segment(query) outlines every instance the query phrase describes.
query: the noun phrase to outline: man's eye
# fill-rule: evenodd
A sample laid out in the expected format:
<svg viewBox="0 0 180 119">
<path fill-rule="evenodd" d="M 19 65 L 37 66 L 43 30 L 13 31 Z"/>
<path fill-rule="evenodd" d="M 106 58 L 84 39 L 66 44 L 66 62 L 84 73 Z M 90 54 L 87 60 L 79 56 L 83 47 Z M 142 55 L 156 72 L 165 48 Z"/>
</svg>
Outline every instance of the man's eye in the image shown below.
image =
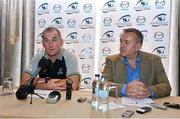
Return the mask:
<svg viewBox="0 0 180 119">
<path fill-rule="evenodd" d="M 52 41 L 57 41 L 59 39 L 57 38 L 53 38 Z"/>
</svg>

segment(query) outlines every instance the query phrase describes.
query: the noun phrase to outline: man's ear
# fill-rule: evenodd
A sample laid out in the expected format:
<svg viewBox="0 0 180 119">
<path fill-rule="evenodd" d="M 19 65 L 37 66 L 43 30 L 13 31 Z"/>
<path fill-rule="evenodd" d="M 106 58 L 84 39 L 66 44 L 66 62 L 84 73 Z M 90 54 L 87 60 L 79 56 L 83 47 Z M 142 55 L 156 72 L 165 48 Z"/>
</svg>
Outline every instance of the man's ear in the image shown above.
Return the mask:
<svg viewBox="0 0 180 119">
<path fill-rule="evenodd" d="M 136 46 L 136 51 L 139 51 L 141 49 L 142 45 L 139 43 L 137 43 Z"/>
<path fill-rule="evenodd" d="M 59 39 L 61 40 L 61 46 L 63 46 L 64 42 L 64 40 L 63 39 Z"/>
</svg>

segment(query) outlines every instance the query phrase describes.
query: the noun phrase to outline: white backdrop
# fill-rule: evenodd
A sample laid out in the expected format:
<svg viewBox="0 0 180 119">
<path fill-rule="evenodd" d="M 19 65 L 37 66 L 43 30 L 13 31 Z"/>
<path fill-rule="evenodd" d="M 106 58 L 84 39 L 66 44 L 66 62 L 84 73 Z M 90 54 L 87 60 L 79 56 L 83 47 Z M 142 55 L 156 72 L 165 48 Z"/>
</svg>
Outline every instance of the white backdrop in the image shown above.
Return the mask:
<svg viewBox="0 0 180 119">
<path fill-rule="evenodd" d="M 94 77 L 94 73 L 101 73 L 104 65 L 104 60 L 106 56 L 112 54 L 119 53 L 119 34 L 123 28 L 134 27 L 138 29 L 143 33 L 144 37 L 144 42 L 142 50 L 145 51 L 157 54 L 157 55 L 161 56 L 165 69 L 168 75 L 169 51 L 169 43 L 170 35 L 169 37 L 170 29 L 170 10 L 171 0 L 105 0 L 98 0 L 100 1 L 92 0 L 65 0 L 67 1 L 59 0 L 36 0 L 35 3 L 35 49 L 35 53 L 41 52 L 43 50 L 41 44 L 42 39 L 41 39 L 40 35 L 44 28 L 50 26 L 54 26 L 60 29 L 65 42 L 64 47 L 75 53 L 78 57 L 79 63 L 79 68 L 81 69 L 82 77 L 82 81 L 81 86 L 87 88 L 91 86 L 91 83 Z"/>
</svg>

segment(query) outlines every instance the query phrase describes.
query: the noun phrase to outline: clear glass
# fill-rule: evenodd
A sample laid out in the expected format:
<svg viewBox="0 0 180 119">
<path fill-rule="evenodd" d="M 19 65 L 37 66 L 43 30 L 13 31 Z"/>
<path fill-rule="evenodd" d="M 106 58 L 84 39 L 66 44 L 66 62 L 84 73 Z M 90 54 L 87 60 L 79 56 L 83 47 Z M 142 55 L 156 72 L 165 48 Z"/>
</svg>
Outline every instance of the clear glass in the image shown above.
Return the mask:
<svg viewBox="0 0 180 119">
<path fill-rule="evenodd" d="M 13 90 L 13 81 L 11 77 L 4 77 L 2 84 L 2 94 L 0 95 L 12 95 L 14 93 Z"/>
</svg>

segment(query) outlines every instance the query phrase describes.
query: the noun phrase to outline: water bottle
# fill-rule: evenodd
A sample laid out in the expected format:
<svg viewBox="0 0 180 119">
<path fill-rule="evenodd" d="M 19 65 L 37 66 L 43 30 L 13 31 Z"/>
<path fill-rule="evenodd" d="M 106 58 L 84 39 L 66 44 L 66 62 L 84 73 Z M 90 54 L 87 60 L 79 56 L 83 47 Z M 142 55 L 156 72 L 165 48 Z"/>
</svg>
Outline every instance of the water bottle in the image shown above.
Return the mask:
<svg viewBox="0 0 180 119">
<path fill-rule="evenodd" d="M 93 82 L 92 83 L 92 108 L 93 106 L 96 110 L 98 106 L 99 96 L 98 98 L 99 92 L 99 74 L 95 74 L 95 78 Z"/>
<path fill-rule="evenodd" d="M 99 85 L 99 95 L 98 110 L 100 111 L 104 111 L 102 112 L 107 111 L 109 110 L 109 100 L 108 102 L 109 94 L 109 87 L 106 76 L 104 75 L 102 75 L 101 78 Z"/>
</svg>

